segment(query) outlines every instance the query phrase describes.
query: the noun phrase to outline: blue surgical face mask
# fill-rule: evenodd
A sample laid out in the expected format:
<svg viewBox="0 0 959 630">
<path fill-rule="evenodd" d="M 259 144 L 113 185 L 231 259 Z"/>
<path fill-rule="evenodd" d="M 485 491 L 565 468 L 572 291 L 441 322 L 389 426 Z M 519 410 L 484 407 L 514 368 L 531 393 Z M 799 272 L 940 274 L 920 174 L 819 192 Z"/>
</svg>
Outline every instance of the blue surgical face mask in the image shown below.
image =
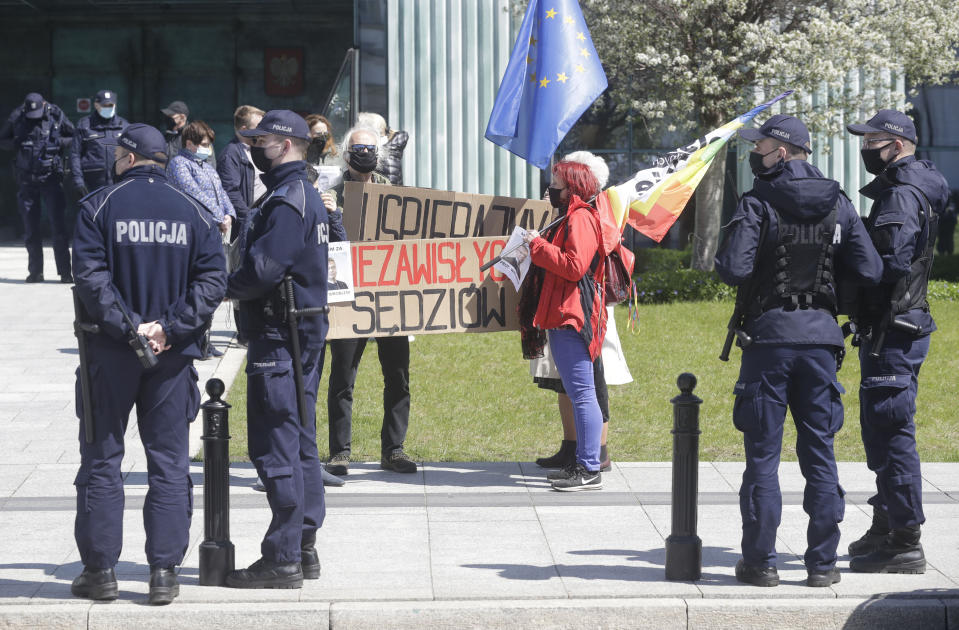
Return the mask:
<svg viewBox="0 0 959 630">
<path fill-rule="evenodd" d="M 212 155 L 212 147 L 206 147 L 201 145 L 196 149 L 195 155 L 200 159 L 206 159 Z"/>
<path fill-rule="evenodd" d="M 116 105 L 107 107 L 105 106 L 99 110 L 99 114 L 102 118 L 107 119 L 114 117 L 116 110 Z"/>
</svg>

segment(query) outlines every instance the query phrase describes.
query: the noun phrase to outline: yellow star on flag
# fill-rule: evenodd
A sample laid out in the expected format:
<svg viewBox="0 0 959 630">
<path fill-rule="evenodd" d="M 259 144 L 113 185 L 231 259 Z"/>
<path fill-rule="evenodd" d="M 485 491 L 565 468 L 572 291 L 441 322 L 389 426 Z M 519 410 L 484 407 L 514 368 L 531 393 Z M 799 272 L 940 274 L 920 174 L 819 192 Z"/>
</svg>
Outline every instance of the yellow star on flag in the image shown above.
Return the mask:
<svg viewBox="0 0 959 630">
<path fill-rule="evenodd" d="M 575 66 L 575 70 L 578 72 L 585 72 L 585 68 L 580 64 L 578 64 Z"/>
<path fill-rule="evenodd" d="M 557 13 L 554 9 L 551 9 L 546 12 L 546 17 L 550 19 L 553 19 Z"/>
<path fill-rule="evenodd" d="M 585 48 L 581 48 L 580 53 L 584 58 L 588 58 L 590 55 L 589 51 Z"/>
<path fill-rule="evenodd" d="M 535 83 L 536 81 L 536 74 L 534 73 L 530 73 L 529 83 Z"/>
<path fill-rule="evenodd" d="M 527 63 L 533 63 L 534 59 L 532 56 L 528 55 L 526 59 Z"/>
<path fill-rule="evenodd" d="M 582 32 L 581 32 L 577 34 L 576 38 L 580 41 L 585 41 L 586 38 Z"/>
<path fill-rule="evenodd" d="M 534 46 L 537 44 L 537 41 L 535 37 L 531 35 L 530 40 L 530 44 Z"/>
<path fill-rule="evenodd" d="M 565 23 L 570 24 L 574 24 L 574 19 L 568 16 L 564 19 L 564 21 Z"/>
<path fill-rule="evenodd" d="M 540 87 L 546 87 L 550 81 L 546 78 L 544 78 L 538 83 L 540 83 Z"/>
<path fill-rule="evenodd" d="M 565 83 L 568 79 L 568 76 L 564 73 L 559 73 L 557 76 L 557 81 L 559 81 L 565 84 Z"/>
</svg>

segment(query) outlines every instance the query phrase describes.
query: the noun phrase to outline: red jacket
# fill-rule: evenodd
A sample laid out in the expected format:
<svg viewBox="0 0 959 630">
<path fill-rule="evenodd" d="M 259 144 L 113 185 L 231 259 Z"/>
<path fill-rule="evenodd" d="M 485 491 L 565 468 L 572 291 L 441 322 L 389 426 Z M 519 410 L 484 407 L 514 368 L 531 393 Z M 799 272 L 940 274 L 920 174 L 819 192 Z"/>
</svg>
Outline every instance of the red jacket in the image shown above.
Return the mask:
<svg viewBox="0 0 959 630">
<path fill-rule="evenodd" d="M 570 201 L 566 222 L 560 225 L 551 242 L 539 236 L 530 243 L 531 262 L 545 270 L 543 285 L 533 323 L 536 327 L 545 330 L 569 326 L 581 332 L 585 320 L 578 282 L 589 270 L 595 256 L 598 262 L 594 278 L 596 285 L 589 322 L 592 329 L 592 337 L 589 347 L 590 356 L 594 360 L 599 355 L 606 329 L 606 313 L 603 290 L 604 255 L 600 249 L 600 220 L 596 210 L 574 195 Z"/>
</svg>

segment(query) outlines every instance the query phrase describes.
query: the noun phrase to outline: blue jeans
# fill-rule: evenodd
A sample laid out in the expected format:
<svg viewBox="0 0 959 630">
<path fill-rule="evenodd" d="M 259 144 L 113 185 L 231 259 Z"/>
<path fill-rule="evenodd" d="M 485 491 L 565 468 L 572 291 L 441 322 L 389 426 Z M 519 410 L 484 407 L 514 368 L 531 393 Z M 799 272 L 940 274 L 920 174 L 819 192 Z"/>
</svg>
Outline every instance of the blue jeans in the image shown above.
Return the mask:
<svg viewBox="0 0 959 630">
<path fill-rule="evenodd" d="M 600 469 L 600 447 L 603 419 L 596 395 L 593 372 L 593 365 L 584 338 L 577 332 L 570 329 L 553 329 L 548 331 L 550 349 L 567 394 L 572 402 L 577 439 L 576 459 L 589 471 L 595 472 Z"/>
</svg>

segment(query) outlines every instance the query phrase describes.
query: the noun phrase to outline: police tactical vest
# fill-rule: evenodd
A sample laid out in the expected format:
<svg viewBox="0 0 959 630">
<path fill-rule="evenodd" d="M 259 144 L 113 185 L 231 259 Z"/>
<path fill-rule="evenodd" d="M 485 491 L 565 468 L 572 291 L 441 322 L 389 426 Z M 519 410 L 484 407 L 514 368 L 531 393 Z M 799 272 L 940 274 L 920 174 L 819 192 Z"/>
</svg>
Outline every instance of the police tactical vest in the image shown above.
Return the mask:
<svg viewBox="0 0 959 630">
<path fill-rule="evenodd" d="M 15 161 L 15 165 L 19 176 L 29 182 L 43 182 L 55 175 L 63 175 L 63 164 L 60 155 L 60 139 L 59 124 L 53 121 L 49 115 L 45 114 L 43 118 L 31 125 L 23 117 L 18 123 L 19 128 L 17 134 L 20 140 Z"/>
<path fill-rule="evenodd" d="M 782 307 L 788 310 L 814 308 L 829 311 L 834 317 L 837 312 L 833 264 L 835 243 L 838 239 L 837 224 L 838 202 L 831 211 L 818 222 L 804 222 L 779 212 L 776 208 L 769 206 L 778 223 L 778 238 L 776 242 L 761 247 L 757 267 L 759 274 L 757 279 L 756 300 L 751 306 L 750 315 L 755 316 L 774 308 Z"/>
<path fill-rule="evenodd" d="M 921 188 L 908 184 L 904 184 L 915 193 L 920 203 L 919 219 L 921 227 L 909 273 L 898 280 L 894 286 L 888 301 L 882 305 L 883 309 L 890 306 L 892 310 L 891 315 L 895 316 L 916 309 L 929 310 L 927 295 L 928 278 L 931 273 L 935 244 L 938 233 L 938 215 L 932 211 L 931 203 Z"/>
</svg>

